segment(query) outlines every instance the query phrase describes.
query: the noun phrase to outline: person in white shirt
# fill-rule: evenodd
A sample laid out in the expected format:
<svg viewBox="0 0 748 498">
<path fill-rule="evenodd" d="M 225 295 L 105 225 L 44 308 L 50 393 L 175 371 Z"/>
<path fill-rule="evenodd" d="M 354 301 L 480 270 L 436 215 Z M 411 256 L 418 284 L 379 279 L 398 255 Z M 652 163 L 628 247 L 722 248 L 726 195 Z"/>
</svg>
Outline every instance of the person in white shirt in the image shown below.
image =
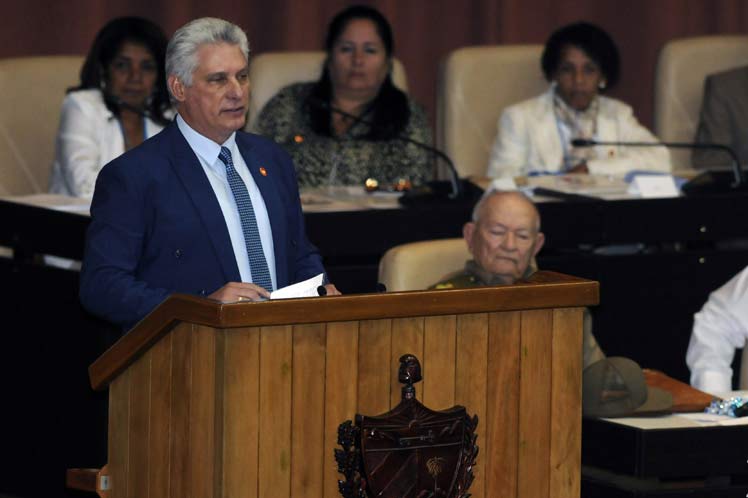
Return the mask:
<svg viewBox="0 0 748 498">
<path fill-rule="evenodd" d="M 541 95 L 514 105 L 504 110 L 498 122 L 498 133 L 491 152 L 487 173 L 488 177 L 512 177 L 551 173 L 588 173 L 596 175 L 613 175 L 621 177 L 633 170 L 647 170 L 666 173 L 671 171 L 669 152 L 664 147 L 572 146 L 572 140 L 622 141 L 657 142 L 656 138 L 637 121 L 630 106 L 618 100 L 599 95 L 615 85 L 619 76 L 619 54 L 615 44 L 608 34 L 598 27 L 588 23 L 576 23 L 561 28 L 552 34 L 546 43 L 541 62 L 546 79 L 551 83 L 549 90 Z"/>
<path fill-rule="evenodd" d="M 690 382 L 693 387 L 713 394 L 724 393 L 732 390 L 732 372 L 731 365 L 736 349 L 743 348 L 748 338 L 748 266 L 723 286 L 711 293 L 708 300 L 700 311 L 695 314 L 694 324 L 686 356 L 686 361 L 691 372 Z"/>
<path fill-rule="evenodd" d="M 136 17 L 125 17 L 112 20 L 98 33 L 82 68 L 80 84 L 70 90 L 63 101 L 50 187 L 50 192 L 79 197 L 91 197 L 98 174 L 104 165 L 162 130 L 172 115 L 164 73 L 164 61 L 167 39 L 160 27 L 148 20 Z"/>
</svg>

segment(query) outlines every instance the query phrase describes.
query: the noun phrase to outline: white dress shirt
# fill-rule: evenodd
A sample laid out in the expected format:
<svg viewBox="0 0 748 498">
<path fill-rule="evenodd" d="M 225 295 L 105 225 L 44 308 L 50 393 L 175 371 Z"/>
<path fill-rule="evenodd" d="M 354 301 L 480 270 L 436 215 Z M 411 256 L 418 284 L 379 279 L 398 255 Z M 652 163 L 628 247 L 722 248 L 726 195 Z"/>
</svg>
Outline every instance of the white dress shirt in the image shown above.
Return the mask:
<svg viewBox="0 0 748 498">
<path fill-rule="evenodd" d="M 695 316 L 694 324 L 686 356 L 686 360 L 691 372 L 691 385 L 701 390 L 711 393 L 724 393 L 732 390 L 732 372 L 731 365 L 736 349 L 745 347 L 748 336 L 748 266 L 723 286 L 711 293 L 707 302 Z"/>
<path fill-rule="evenodd" d="M 221 147 L 227 147 L 231 152 L 234 167 L 247 188 L 253 207 L 260 235 L 263 251 L 270 273 L 273 289 L 266 289 L 271 291 L 277 288 L 276 272 L 272 231 L 265 202 L 236 144 L 234 133 L 221 145 L 203 136 L 189 126 L 178 114 L 176 120 L 179 129 L 194 152 L 195 152 L 217 198 L 227 226 L 238 268 L 243 282 L 252 282 L 251 270 L 240 217 L 233 193 L 227 179 L 226 167 L 219 157 Z"/>
</svg>

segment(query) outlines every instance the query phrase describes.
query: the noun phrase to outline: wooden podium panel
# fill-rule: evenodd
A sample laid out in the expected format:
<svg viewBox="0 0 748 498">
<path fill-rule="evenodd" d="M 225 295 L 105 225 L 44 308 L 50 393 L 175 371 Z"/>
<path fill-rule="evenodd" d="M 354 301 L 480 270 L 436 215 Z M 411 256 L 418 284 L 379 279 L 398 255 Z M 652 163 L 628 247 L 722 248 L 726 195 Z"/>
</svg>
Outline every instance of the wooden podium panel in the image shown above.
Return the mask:
<svg viewBox="0 0 748 498">
<path fill-rule="evenodd" d="M 339 497 L 333 449 L 337 446 L 337 426 L 357 413 L 375 415 L 393 408 L 400 399 L 397 358 L 409 352 L 421 359 L 424 381 L 417 387 L 419 399 L 435 410 L 462 404 L 480 420 L 477 430 L 480 450 L 471 494 L 476 497 L 578 497 L 580 476 L 582 307 L 597 304 L 597 283 L 542 271 L 527 284 L 467 290 L 412 292 L 320 298 L 259 303 L 222 304 L 186 296 L 172 296 L 91 366 L 92 385 L 110 388 L 109 469 L 113 498 Z"/>
</svg>

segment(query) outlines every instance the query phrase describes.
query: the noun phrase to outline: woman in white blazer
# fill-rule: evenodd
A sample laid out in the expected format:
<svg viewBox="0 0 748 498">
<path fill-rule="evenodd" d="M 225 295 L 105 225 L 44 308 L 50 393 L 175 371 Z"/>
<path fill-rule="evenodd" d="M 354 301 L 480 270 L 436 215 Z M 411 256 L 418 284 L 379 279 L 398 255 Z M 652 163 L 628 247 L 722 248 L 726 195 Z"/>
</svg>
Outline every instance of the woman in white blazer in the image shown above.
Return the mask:
<svg viewBox="0 0 748 498">
<path fill-rule="evenodd" d="M 50 185 L 50 192 L 83 197 L 92 197 L 97 175 L 105 164 L 162 130 L 168 122 L 167 115 L 171 113 L 164 75 L 164 63 L 167 40 L 162 30 L 150 21 L 135 17 L 123 17 L 109 22 L 97 35 L 82 68 L 80 85 L 69 90 L 63 102 L 60 123 L 56 139 L 56 150 Z"/>
<path fill-rule="evenodd" d="M 621 176 L 632 170 L 671 172 L 670 154 L 665 147 L 624 147 L 612 146 L 574 147 L 571 142 L 575 138 L 624 142 L 654 142 L 659 141 L 634 118 L 631 107 L 618 100 L 599 95 L 618 81 L 620 58 L 615 44 L 608 34 L 598 27 L 588 23 L 576 23 L 561 28 L 552 34 L 546 43 L 541 62 L 546 79 L 551 83 L 550 88 L 540 96 L 519 103 L 505 109 L 498 122 L 498 134 L 492 148 L 487 174 L 491 177 L 510 177 L 549 173 L 584 173 Z"/>
</svg>

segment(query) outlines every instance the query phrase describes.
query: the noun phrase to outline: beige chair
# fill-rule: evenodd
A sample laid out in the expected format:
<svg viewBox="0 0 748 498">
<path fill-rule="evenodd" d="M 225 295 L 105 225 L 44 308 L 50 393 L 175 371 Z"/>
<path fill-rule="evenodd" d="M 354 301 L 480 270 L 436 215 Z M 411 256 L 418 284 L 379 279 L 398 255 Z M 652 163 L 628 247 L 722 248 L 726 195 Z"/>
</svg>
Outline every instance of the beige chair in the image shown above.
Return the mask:
<svg viewBox="0 0 748 498">
<path fill-rule="evenodd" d="M 0 61 L 0 195 L 24 195 L 47 191 L 54 154 L 55 138 L 58 126 L 61 106 L 66 89 L 78 83 L 83 56 L 40 56 L 4 59 Z"/>
<path fill-rule="evenodd" d="M 485 176 L 491 148 L 497 133 L 498 118 L 505 107 L 540 94 L 547 89 L 548 85 L 543 76 L 540 63 L 543 45 L 507 45 L 462 48 L 450 53 L 440 67 L 437 95 L 437 146 L 453 159 L 460 176 Z"/>
<path fill-rule="evenodd" d="M 282 88 L 293 83 L 318 80 L 325 57 L 325 51 L 309 51 L 307 52 L 268 52 L 251 57 L 249 74 L 251 87 L 248 129 L 252 128 L 263 106 Z M 393 72 L 393 82 L 400 89 L 407 91 L 407 80 L 404 68 L 401 62 L 395 58 Z"/>
<path fill-rule="evenodd" d="M 388 291 L 423 290 L 436 283 L 446 275 L 462 269 L 466 261 L 471 258 L 465 240 L 461 238 L 452 238 L 417 242 L 400 245 L 389 249 L 380 260 L 379 267 L 379 281 L 385 285 Z"/>
<path fill-rule="evenodd" d="M 690 142 L 694 140 L 698 124 L 703 94 L 703 85 L 706 76 L 732 68 L 748 64 L 748 36 L 707 36 L 674 40 L 667 43 L 660 52 L 656 69 L 655 86 L 655 134 L 664 141 Z M 690 168 L 690 151 L 675 151 L 671 151 L 675 169 Z"/>
</svg>

